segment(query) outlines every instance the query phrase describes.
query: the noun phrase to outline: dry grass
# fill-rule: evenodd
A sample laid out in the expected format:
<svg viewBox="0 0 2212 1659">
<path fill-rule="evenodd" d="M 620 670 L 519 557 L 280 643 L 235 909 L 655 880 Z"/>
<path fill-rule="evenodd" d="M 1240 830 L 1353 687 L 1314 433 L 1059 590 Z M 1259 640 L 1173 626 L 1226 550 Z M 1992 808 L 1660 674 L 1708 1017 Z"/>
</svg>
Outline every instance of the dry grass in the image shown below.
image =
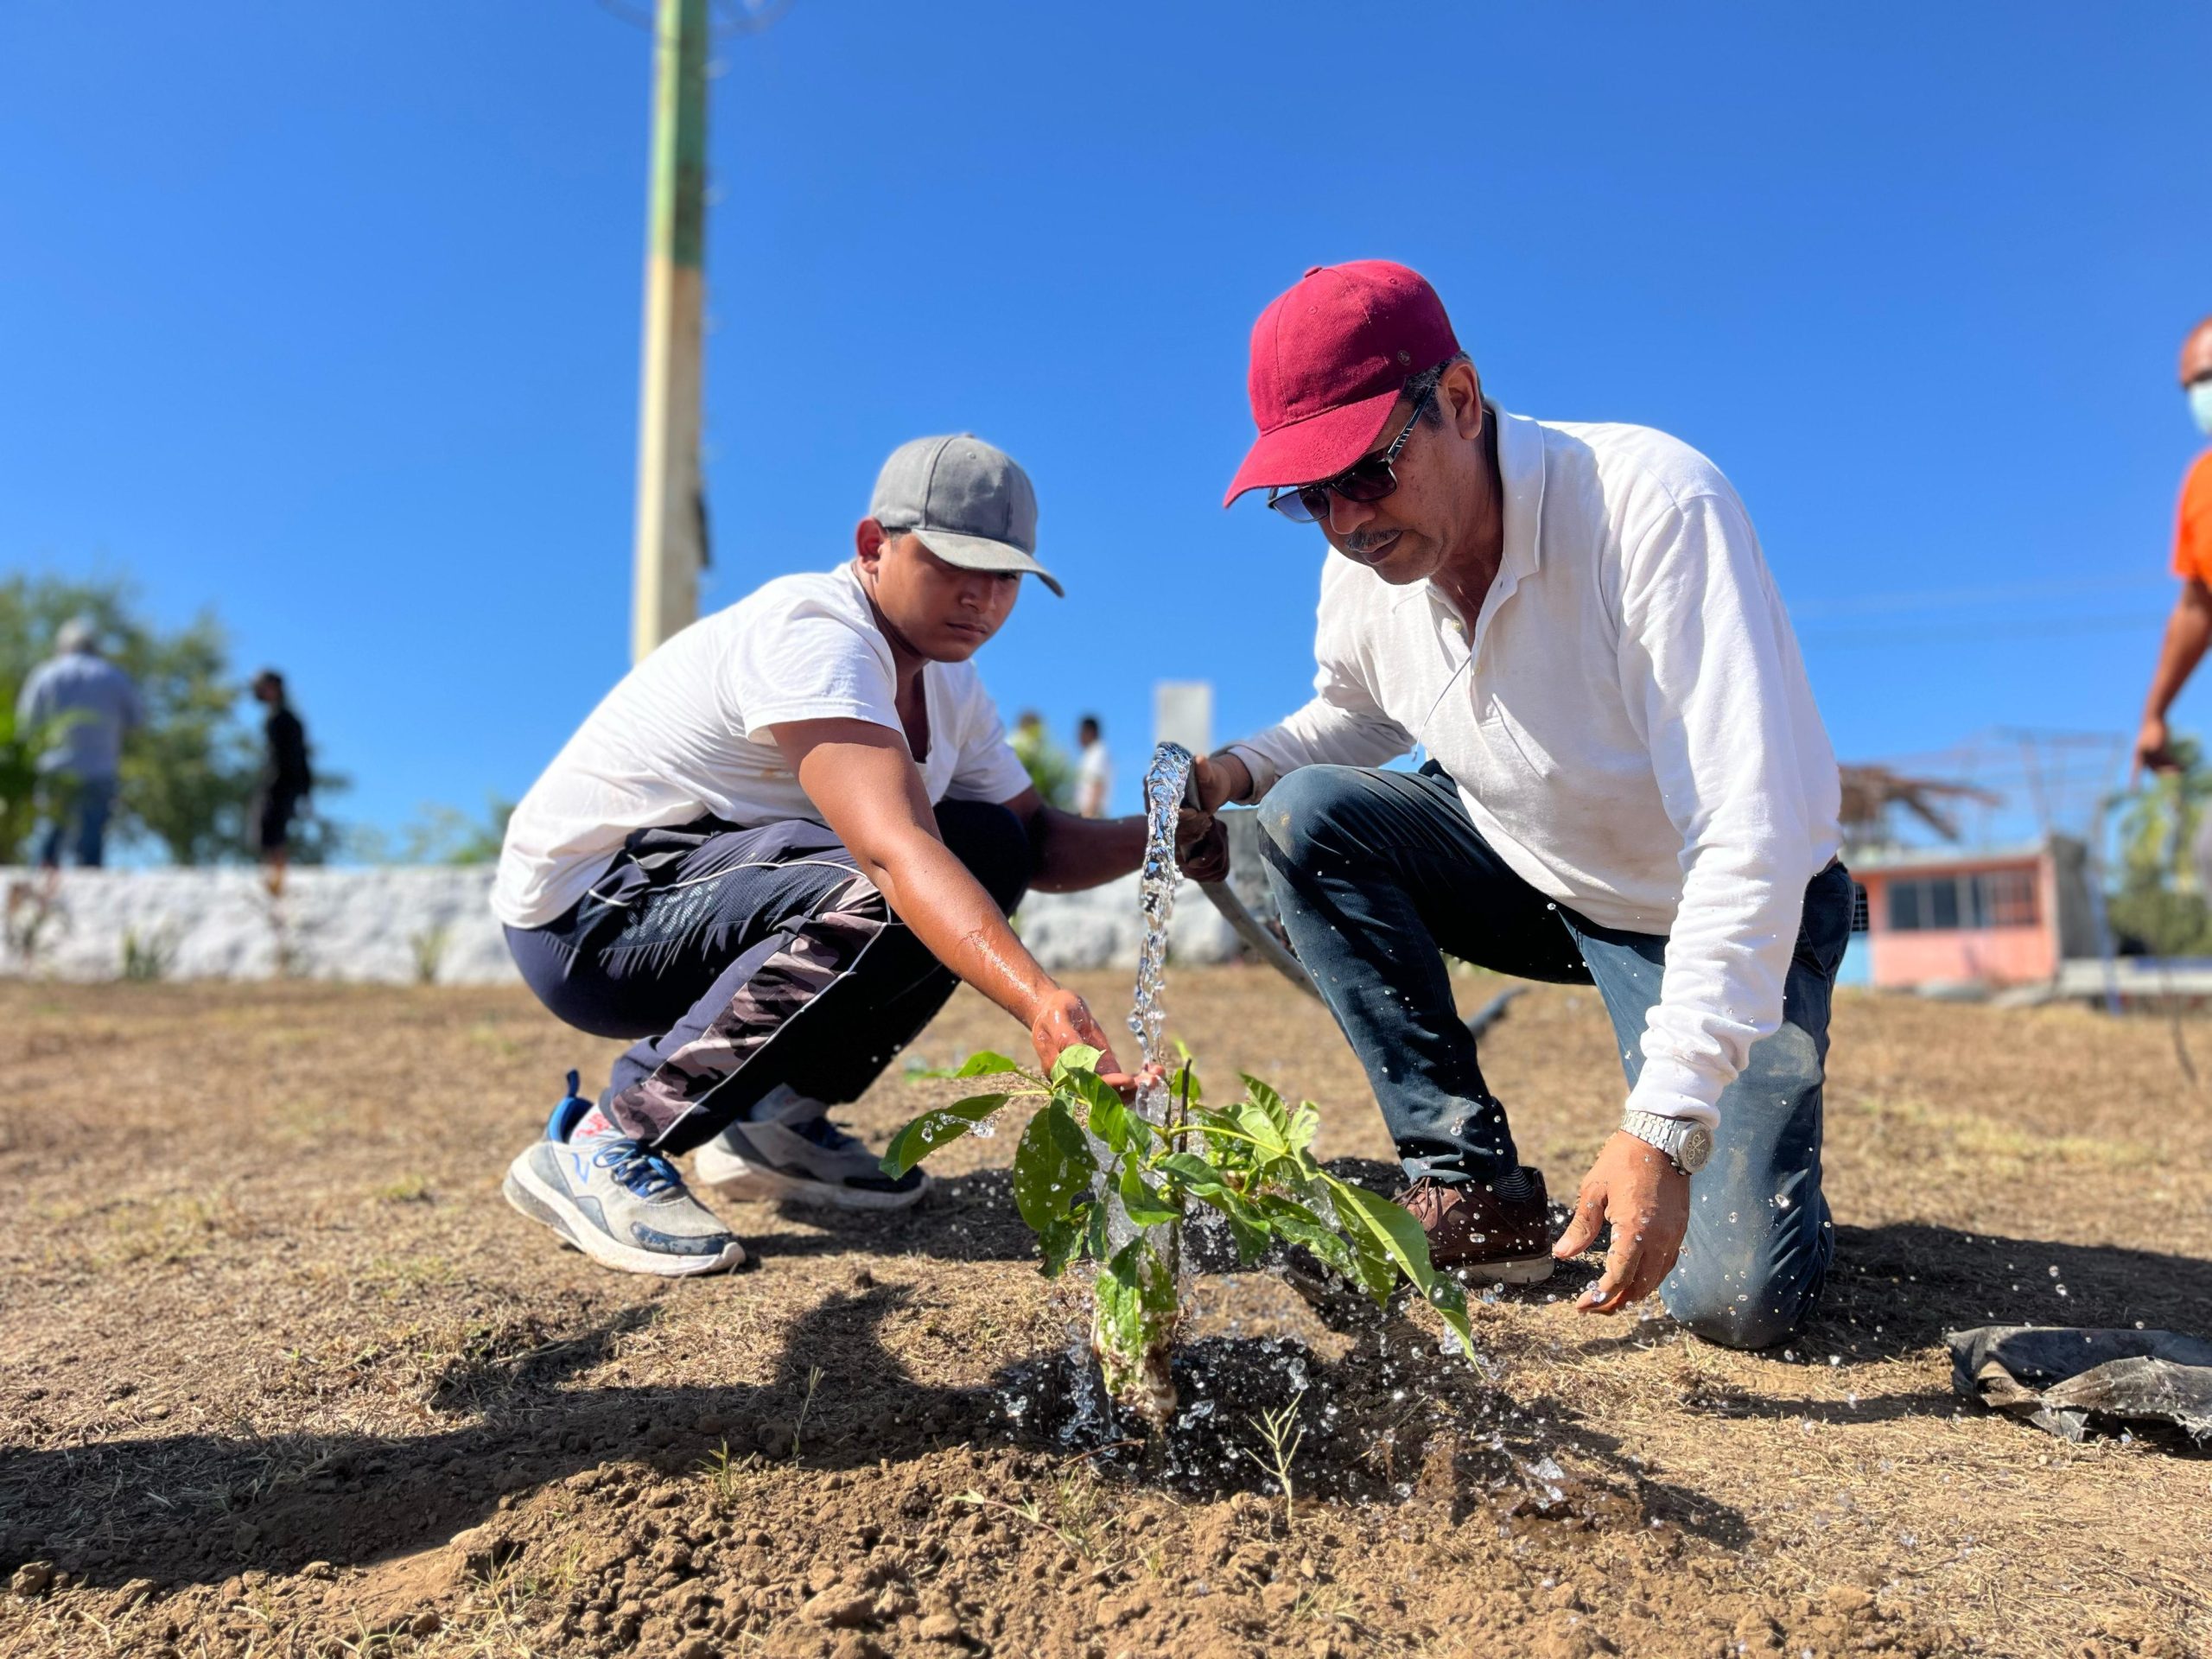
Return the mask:
<svg viewBox="0 0 2212 1659">
<path fill-rule="evenodd" d="M 1029 1651 L 1484 1651 L 1586 1652 L 1599 1628 L 1624 1652 L 1770 1652 L 1782 1636 L 1827 1652 L 1830 1608 L 1866 1592 L 1899 1620 L 1853 1631 L 1923 1631 L 1918 1649 L 2046 1655 L 2212 1652 L 2212 1459 L 2107 1442 L 2072 1448 L 1952 1400 L 1941 1331 L 1990 1319 L 2165 1325 L 2212 1334 L 2212 1102 L 2181 1077 L 2164 1023 L 1844 997 L 1831 1062 L 1827 1166 L 1842 1246 L 1826 1309 L 1788 1356 L 1739 1356 L 1687 1341 L 1661 1320 L 1605 1323 L 1571 1312 L 1576 1274 L 1478 1310 L 1519 1453 L 1547 1447 L 1590 1498 L 1565 1520 L 1503 1517 L 1477 1478 L 1486 1427 L 1468 1393 L 1414 1391 L 1366 1448 L 1412 1501 L 1298 1509 L 1296 1545 L 1274 1580 L 1185 1558 L 1287 1545 L 1280 1498 L 1195 1497 L 1103 1476 L 1058 1450 L 1009 1451 L 988 1389 L 1026 1359 L 1065 1344 L 1071 1304 L 1038 1278 L 1000 1177 L 1013 1137 L 964 1142 L 946 1155 L 942 1201 L 910 1217 L 838 1222 L 732 1207 L 762 1266 L 712 1286 L 623 1280 L 552 1249 L 497 1200 L 497 1178 L 570 1065 L 602 1065 L 607 1047 L 563 1033 L 518 993 L 286 986 L 0 987 L 0 1180 L 18 1202 L 0 1241 L 7 1317 L 0 1325 L 0 1562 L 53 1558 L 81 1581 L 42 1600 L 0 1603 L 0 1652 L 379 1650 L 485 1653 L 629 1650 L 577 1627 L 570 1601 L 605 1580 L 592 1540 L 648 1508 L 655 1480 L 728 1522 L 709 1548 L 743 1554 L 753 1527 L 775 1535 L 778 1583 L 728 1592 L 715 1651 L 803 1651 L 804 1586 L 862 1521 L 916 1516 L 911 1587 L 918 1611 L 879 1618 L 873 1642 L 934 1653 L 914 1632 L 942 1589 L 972 1643 Z M 1388 1147 L 1357 1068 L 1319 1011 L 1257 971 L 1179 974 L 1173 1023 L 1220 1082 L 1246 1069 L 1322 1103 L 1325 1157 L 1382 1158 Z M 1593 994 L 1545 988 L 1521 1000 L 1484 1052 L 1523 1147 L 1565 1197 L 1618 1112 L 1621 1080 Z M 1368 1363 L 1372 1333 L 1333 1329 L 1263 1276 L 1219 1320 L 1275 1320 L 1332 1370 Z M 934 1063 L 1011 1036 L 1001 1017 L 963 993 L 918 1046 Z M 464 1525 L 527 1518 L 529 1547 L 471 1574 L 435 1546 Z M 878 1138 L 945 1087 L 891 1076 L 850 1114 Z M 436 1632 L 394 1635 L 393 1610 L 439 1611 Z M 1107 976 L 1084 987 L 1110 1007 L 1127 988 Z"/>
</svg>

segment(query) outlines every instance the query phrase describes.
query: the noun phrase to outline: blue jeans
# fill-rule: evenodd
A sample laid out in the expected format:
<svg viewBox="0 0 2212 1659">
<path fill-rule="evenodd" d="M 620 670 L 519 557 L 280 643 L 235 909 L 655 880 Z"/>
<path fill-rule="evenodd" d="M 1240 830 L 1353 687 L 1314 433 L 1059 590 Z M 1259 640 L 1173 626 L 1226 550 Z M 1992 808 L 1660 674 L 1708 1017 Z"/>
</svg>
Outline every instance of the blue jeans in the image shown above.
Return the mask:
<svg viewBox="0 0 2212 1659">
<path fill-rule="evenodd" d="M 61 785 L 60 798 L 38 842 L 37 859 L 41 867 L 58 868 L 64 839 L 73 830 L 72 846 L 75 862 L 81 868 L 99 868 L 103 865 L 105 835 L 118 789 L 118 779 L 111 778 L 71 779 Z"/>
<path fill-rule="evenodd" d="M 1433 763 L 1416 772 L 1313 766 L 1286 775 L 1259 808 L 1269 880 L 1289 937 L 1364 1067 L 1409 1179 L 1491 1180 L 1518 1165 L 1506 1112 L 1484 1084 L 1474 1039 L 1455 1010 L 1443 950 L 1510 976 L 1596 987 L 1608 1011 L 1630 1088 L 1641 1071 L 1643 1026 L 1662 990 L 1666 938 L 1600 928 L 1545 897 L 1505 866 L 1469 820 L 1452 780 Z M 1809 884 L 1778 1030 L 1752 1047 L 1745 1068 L 1719 1098 L 1713 1155 L 1691 1182 L 1691 1216 L 1681 1259 L 1660 1288 L 1667 1311 L 1698 1335 L 1731 1347 L 1761 1348 L 1787 1338 L 1812 1309 L 1833 1256 L 1834 1232 L 1821 1185 L 1821 1099 L 1832 989 L 1849 932 L 1853 888 L 1847 871 L 1833 864 Z"/>
</svg>

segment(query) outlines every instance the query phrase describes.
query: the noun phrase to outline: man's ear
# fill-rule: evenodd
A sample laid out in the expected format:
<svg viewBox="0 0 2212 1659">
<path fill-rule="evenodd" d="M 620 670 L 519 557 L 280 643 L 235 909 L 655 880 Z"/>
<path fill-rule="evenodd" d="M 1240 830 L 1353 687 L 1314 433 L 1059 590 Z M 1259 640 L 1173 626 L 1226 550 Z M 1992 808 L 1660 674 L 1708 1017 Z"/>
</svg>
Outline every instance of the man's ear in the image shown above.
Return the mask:
<svg viewBox="0 0 2212 1659">
<path fill-rule="evenodd" d="M 879 564 L 887 541 L 884 527 L 873 517 L 862 518 L 856 526 L 855 536 L 856 556 L 863 568 L 872 572 Z"/>
<path fill-rule="evenodd" d="M 1478 373 L 1471 361 L 1462 360 L 1447 368 L 1439 385 L 1439 399 L 1459 436 L 1470 441 L 1480 435 L 1484 416 L 1482 391 Z"/>
</svg>

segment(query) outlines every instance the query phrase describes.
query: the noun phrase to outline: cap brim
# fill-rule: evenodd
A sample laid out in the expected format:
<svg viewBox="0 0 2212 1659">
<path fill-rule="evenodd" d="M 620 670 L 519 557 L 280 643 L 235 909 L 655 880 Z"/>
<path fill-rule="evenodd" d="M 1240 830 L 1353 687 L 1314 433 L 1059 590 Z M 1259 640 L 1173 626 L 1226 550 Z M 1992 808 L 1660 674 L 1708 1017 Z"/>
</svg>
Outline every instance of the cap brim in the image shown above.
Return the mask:
<svg viewBox="0 0 2212 1659">
<path fill-rule="evenodd" d="M 1392 391 L 1326 410 L 1300 422 L 1288 423 L 1262 435 L 1250 448 L 1223 499 L 1224 508 L 1251 490 L 1317 482 L 1339 474 L 1357 461 L 1376 441 L 1402 393 Z"/>
<path fill-rule="evenodd" d="M 1065 590 L 1058 580 L 1030 555 L 1008 543 L 925 527 L 915 527 L 912 532 L 931 553 L 946 563 L 961 569 L 993 573 L 1023 573 L 1035 575 L 1058 596 L 1065 597 Z"/>
</svg>

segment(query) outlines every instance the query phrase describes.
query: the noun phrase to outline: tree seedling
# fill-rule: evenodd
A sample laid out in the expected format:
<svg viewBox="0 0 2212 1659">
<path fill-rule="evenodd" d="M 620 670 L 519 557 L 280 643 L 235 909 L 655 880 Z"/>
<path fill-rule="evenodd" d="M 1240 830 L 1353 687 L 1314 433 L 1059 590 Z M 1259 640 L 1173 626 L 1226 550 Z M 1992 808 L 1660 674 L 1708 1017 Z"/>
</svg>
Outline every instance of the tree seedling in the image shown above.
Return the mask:
<svg viewBox="0 0 2212 1659">
<path fill-rule="evenodd" d="M 1466 1353 L 1474 1351 L 1462 1289 L 1433 1269 L 1421 1226 L 1402 1207 L 1327 1173 L 1310 1152 L 1319 1116 L 1310 1101 L 1293 1110 L 1270 1086 L 1246 1075 L 1243 1097 L 1224 1108 L 1210 1108 L 1185 1066 L 1178 1122 L 1155 1124 L 1133 1109 L 1095 1072 L 1098 1051 L 1077 1045 L 1064 1050 L 1047 1078 L 995 1052 L 975 1054 L 946 1077 L 1012 1077 L 1017 1085 L 924 1113 L 893 1136 L 880 1167 L 895 1178 L 989 1119 L 1013 1100 L 1040 1102 L 1018 1142 L 1011 1183 L 1017 1211 L 1039 1239 L 1046 1277 L 1057 1277 L 1077 1260 L 1096 1262 L 1092 1343 L 1109 1396 L 1159 1429 L 1177 1405 L 1167 1360 L 1179 1313 L 1179 1229 L 1193 1201 L 1224 1217 L 1243 1262 L 1251 1264 L 1276 1240 L 1302 1246 L 1384 1306 L 1402 1278 L 1431 1304 Z"/>
</svg>

